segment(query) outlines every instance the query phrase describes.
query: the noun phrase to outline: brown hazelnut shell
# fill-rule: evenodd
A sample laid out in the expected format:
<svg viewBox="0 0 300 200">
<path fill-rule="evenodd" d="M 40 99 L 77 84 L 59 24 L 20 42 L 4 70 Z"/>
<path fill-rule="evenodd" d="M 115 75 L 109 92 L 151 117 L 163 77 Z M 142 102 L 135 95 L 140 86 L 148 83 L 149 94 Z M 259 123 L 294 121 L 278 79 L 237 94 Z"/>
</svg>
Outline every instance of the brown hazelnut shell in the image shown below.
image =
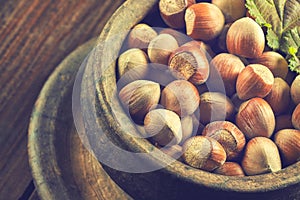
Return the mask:
<svg viewBox="0 0 300 200">
<path fill-rule="evenodd" d="M 187 35 L 193 38 L 193 39 L 197 39 L 205 41 L 208 41 L 213 39 L 217 37 L 221 32 L 223 28 L 225 23 L 225 19 L 223 14 L 221 10 L 216 6 L 212 4 L 208 3 L 199 3 L 191 5 L 186 11 L 185 16 Z"/>
<path fill-rule="evenodd" d="M 288 73 L 288 64 L 285 58 L 280 54 L 276 52 L 272 51 L 267 51 L 265 52 L 264 52 L 258 57 L 254 59 L 249 59 L 250 63 L 255 64 L 261 64 L 269 68 L 272 73 L 273 73 L 274 77 L 280 77 L 283 79 L 285 79 Z"/>
<path fill-rule="evenodd" d="M 227 33 L 226 42 L 229 53 L 238 55 L 243 57 L 250 58 L 256 58 L 260 56 L 263 52 L 265 45 L 265 38 L 264 33 L 261 27 L 252 19 L 247 17 L 243 17 L 243 18 L 236 20 L 230 27 Z"/>
<path fill-rule="evenodd" d="M 207 171 L 212 171 L 224 164 L 226 160 L 226 153 L 220 143 L 219 143 L 214 139 L 209 137 L 203 136 L 196 136 L 189 138 L 183 145 L 183 153 L 182 157 L 184 161 L 184 162 L 193 167 Z"/>
<path fill-rule="evenodd" d="M 300 130 L 300 104 L 298 104 L 294 110 L 292 116 L 292 123 L 295 128 L 299 130 Z"/>
<path fill-rule="evenodd" d="M 155 30 L 147 24 L 142 23 L 134 26 L 128 35 L 127 40 L 127 45 L 128 49 L 133 48 L 138 48 L 144 50 L 146 50 L 151 40 L 157 36 L 157 34 Z"/>
<path fill-rule="evenodd" d="M 275 117 L 271 107 L 270 106 L 264 99 L 260 98 L 253 98 L 241 104 L 239 111 L 236 116 L 236 123 L 240 130 L 245 134 L 246 138 L 250 139 L 256 137 L 260 136 L 267 137 L 271 137 L 275 128 Z"/>
<path fill-rule="evenodd" d="M 278 115 L 283 113 L 287 111 L 290 105 L 291 98 L 290 97 L 290 88 L 288 84 L 281 78 L 278 77 L 274 79 L 274 83 L 272 88 L 270 92 L 265 98 L 266 101 L 268 102 L 272 109 L 275 115 Z"/>
<path fill-rule="evenodd" d="M 212 4 L 213 4 L 220 8 L 220 9 L 223 13 L 225 18 L 225 21 L 228 23 L 233 22 L 240 18 L 244 17 L 246 12 L 245 1 L 246 0 L 212 0 Z"/>
<path fill-rule="evenodd" d="M 163 20 L 169 27 L 177 29 L 183 28 L 185 25 L 184 17 L 185 11 L 189 6 L 196 3 L 196 1 L 194 0 L 160 0 L 159 2 L 159 6 L 160 14 Z"/>
<path fill-rule="evenodd" d="M 202 133 L 202 135 L 207 136 L 213 138 L 219 142 L 223 147 L 226 153 L 227 157 L 227 159 L 231 160 L 237 158 L 243 149 L 245 145 L 246 141 L 244 135 L 238 127 L 232 123 L 228 121 L 217 121 L 207 124 Z"/>
<path fill-rule="evenodd" d="M 236 91 L 236 84 L 237 78 L 239 74 L 245 67 L 245 66 L 241 60 L 236 56 L 231 54 L 225 53 L 221 53 L 216 56 L 211 60 L 210 65 L 210 75 L 207 83 L 209 87 L 210 91 L 224 92 L 223 88 L 224 88 L 226 93 L 228 96 L 232 96 Z"/>
<path fill-rule="evenodd" d="M 264 137 L 255 137 L 248 142 L 245 149 L 245 153 L 242 161 L 242 165 L 244 172 L 248 175 L 256 175 L 279 171 L 282 167 L 281 160 L 278 149 L 276 145 L 271 139 Z"/>
<path fill-rule="evenodd" d="M 237 78 L 236 85 L 236 90 L 239 98 L 243 100 L 247 100 L 251 98 L 258 97 L 263 98 L 267 96 L 270 92 L 272 89 L 274 82 L 274 77 L 270 70 L 266 67 L 262 65 L 258 64 L 251 64 L 247 66 L 239 73 L 239 74 Z"/>
<path fill-rule="evenodd" d="M 215 92 L 206 92 L 200 95 L 200 105 L 199 109 L 200 113 L 200 122 L 204 124 L 205 125 L 209 123 L 214 121 L 218 121 L 227 120 L 231 118 L 234 112 L 234 106 L 229 98 L 225 95 L 221 93 Z"/>
<path fill-rule="evenodd" d="M 204 51 L 196 46 L 182 46 L 178 48 L 170 55 L 168 65 L 172 73 L 176 78 L 181 79 L 188 80 L 194 84 L 199 85 L 204 83 L 208 79 L 209 73 L 209 64 Z"/>
<path fill-rule="evenodd" d="M 165 108 L 173 111 L 182 117 L 193 114 L 197 109 L 199 107 L 200 97 L 197 88 L 191 83 L 185 80 L 175 80 L 170 83 L 162 90 L 161 99 L 161 105 Z"/>
<path fill-rule="evenodd" d="M 245 175 L 242 168 L 239 163 L 233 162 L 225 162 L 224 164 L 215 170 L 214 169 L 213 173 L 218 174 L 224 175 L 227 176 L 236 176 L 241 177 L 245 176 Z"/>
<path fill-rule="evenodd" d="M 299 130 L 291 129 L 284 129 L 277 132 L 274 137 L 274 141 L 277 146 L 278 146 L 283 162 L 285 165 L 289 165 L 295 163 L 295 162 L 300 160 L 300 132 Z"/>
<path fill-rule="evenodd" d="M 297 75 L 292 83 L 291 88 L 291 96 L 295 104 L 299 104 L 300 102 L 300 75 L 298 75 L 298 77 Z"/>
</svg>

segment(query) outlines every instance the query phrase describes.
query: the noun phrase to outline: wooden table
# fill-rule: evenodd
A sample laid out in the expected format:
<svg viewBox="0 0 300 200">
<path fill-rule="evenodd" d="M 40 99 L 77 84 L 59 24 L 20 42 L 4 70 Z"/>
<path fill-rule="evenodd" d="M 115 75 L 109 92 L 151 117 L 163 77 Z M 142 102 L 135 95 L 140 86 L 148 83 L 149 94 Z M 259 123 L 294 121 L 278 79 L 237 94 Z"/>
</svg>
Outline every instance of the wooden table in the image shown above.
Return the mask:
<svg viewBox="0 0 300 200">
<path fill-rule="evenodd" d="M 78 46 L 89 39 L 98 35 L 108 19 L 123 1 L 119 0 L 109 1 L 103 0 L 0 0 L 0 199 L 39 199 L 35 191 L 28 162 L 27 145 L 27 131 L 31 112 L 38 94 L 48 77 L 57 65 L 71 52 Z"/>
</svg>

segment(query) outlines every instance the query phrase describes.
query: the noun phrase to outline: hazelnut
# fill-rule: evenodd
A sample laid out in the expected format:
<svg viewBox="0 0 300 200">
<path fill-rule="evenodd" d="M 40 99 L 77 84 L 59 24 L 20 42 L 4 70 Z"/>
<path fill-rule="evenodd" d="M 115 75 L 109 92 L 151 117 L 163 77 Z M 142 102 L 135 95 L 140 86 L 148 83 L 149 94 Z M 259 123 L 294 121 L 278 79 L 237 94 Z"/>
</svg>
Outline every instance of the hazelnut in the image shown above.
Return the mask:
<svg viewBox="0 0 300 200">
<path fill-rule="evenodd" d="M 252 19 L 247 17 L 243 17 L 243 18 L 236 20 L 230 27 L 227 34 L 226 42 L 229 53 L 234 54 L 248 58 L 256 58 L 260 56 L 263 52 L 265 45 L 265 38 L 264 33 L 261 27 Z"/>
<path fill-rule="evenodd" d="M 219 143 L 214 139 L 209 137 L 203 136 L 196 136 L 188 139 L 183 145 L 183 153 L 182 157 L 184 161 L 185 162 L 189 165 L 193 167 L 207 171 L 212 171 L 224 164 L 224 163 L 226 159 L 226 153 L 220 143 Z"/>
<path fill-rule="evenodd" d="M 154 63 L 149 63 L 146 65 L 142 65 L 138 66 L 126 71 L 118 80 L 117 85 L 118 89 L 122 88 L 126 85 L 134 81 L 139 80 L 147 80 L 152 81 L 158 83 L 162 86 L 164 86 L 177 79 L 173 76 L 165 65 Z"/>
<path fill-rule="evenodd" d="M 283 79 L 285 79 L 288 73 L 288 64 L 284 57 L 278 53 L 273 51 L 268 51 L 264 52 L 258 57 L 254 59 L 250 59 L 250 63 L 255 64 L 261 64 L 269 68 L 272 73 L 273 73 L 274 77 L 280 77 Z"/>
<path fill-rule="evenodd" d="M 300 132 L 299 130 L 291 129 L 284 129 L 279 131 L 275 134 L 275 135 L 274 139 L 275 143 L 278 147 L 281 155 L 282 157 L 283 162 L 285 165 L 289 165 L 295 163 L 295 162 L 300 160 Z"/>
<path fill-rule="evenodd" d="M 212 0 L 212 4 L 216 5 L 223 13 L 225 18 L 225 22 L 229 23 L 232 22 L 236 21 L 236 20 L 245 16 L 246 10 L 245 4 L 245 0 Z"/>
<path fill-rule="evenodd" d="M 157 36 L 157 34 L 155 30 L 148 25 L 143 23 L 141 24 L 137 24 L 137 25 L 133 27 L 128 36 L 127 40 L 127 44 L 128 48 L 137 48 L 145 50 L 148 46 L 151 40 Z"/>
<path fill-rule="evenodd" d="M 234 112 L 234 106 L 229 98 L 225 95 L 221 93 L 215 92 L 204 92 L 200 97 L 200 108 L 199 106 L 200 114 L 200 120 L 203 124 L 207 124 L 214 121 L 219 121 L 226 120 L 230 119 Z"/>
<path fill-rule="evenodd" d="M 300 130 L 300 104 L 298 104 L 294 110 L 292 116 L 292 123 L 295 128 Z"/>
<path fill-rule="evenodd" d="M 194 39 L 198 39 L 202 40 L 207 41 L 211 40 L 217 37 L 221 32 L 224 26 L 225 20 L 224 16 L 222 12 L 218 7 L 213 4 L 207 3 L 198 3 L 192 5 L 186 9 L 185 18 L 187 35 Z"/>
<path fill-rule="evenodd" d="M 118 90 L 119 90 L 128 84 L 137 80 L 150 80 L 147 78 L 150 71 L 150 69 L 148 65 L 140 65 L 138 66 L 131 68 L 133 69 L 124 70 L 124 71 L 121 77 L 119 77 L 117 84 Z"/>
<path fill-rule="evenodd" d="M 157 63 L 165 65 L 169 64 L 168 63 L 169 57 L 172 52 L 179 47 L 178 46 L 176 39 L 172 36 L 168 34 L 159 34 L 159 35 L 151 40 L 148 47 L 148 54 L 149 58 L 152 63 Z"/>
<path fill-rule="evenodd" d="M 128 71 L 134 68 L 147 65 L 148 63 L 148 57 L 145 52 L 137 48 L 133 48 L 127 50 L 120 55 L 118 59 L 118 75 L 121 76 Z"/>
<path fill-rule="evenodd" d="M 182 137 L 182 129 L 180 121 L 180 119 L 177 114 L 171 111 L 164 109 L 156 109 L 149 111 L 146 115 L 144 121 L 144 126 L 145 130 L 154 142 L 157 143 L 162 146 L 171 146 L 177 144 L 181 141 Z"/>
<path fill-rule="evenodd" d="M 177 49 L 170 55 L 169 62 L 169 67 L 172 73 L 176 78 L 181 79 L 188 80 L 193 83 L 199 85 L 199 84 L 203 84 L 207 79 L 209 75 L 209 64 L 205 54 L 201 49 L 195 46 L 182 46 Z"/>
<path fill-rule="evenodd" d="M 282 115 L 276 116 L 275 120 L 276 122 L 276 123 L 274 132 L 278 132 L 279 130 L 286 129 L 290 129 L 294 128 L 292 124 L 292 116 L 289 114 L 284 114 L 286 115 Z"/>
<path fill-rule="evenodd" d="M 224 164 L 212 172 L 214 173 L 223 175 L 228 176 L 236 176 L 241 177 L 245 176 L 245 175 L 242 168 L 238 163 L 234 162 L 225 162 Z"/>
<path fill-rule="evenodd" d="M 248 142 L 246 146 L 245 153 L 242 161 L 242 165 L 244 172 L 248 175 L 256 175 L 274 172 L 281 170 L 281 161 L 278 149 L 274 142 L 271 140 L 267 138 L 263 137 L 255 137 Z"/>
<path fill-rule="evenodd" d="M 211 60 L 210 65 L 210 69 L 211 69 L 209 78 L 207 84 L 209 87 L 210 91 L 224 92 L 224 86 L 227 95 L 230 96 L 234 94 L 236 90 L 236 84 L 237 78 L 239 74 L 245 67 L 242 61 L 236 56 L 231 54 L 225 53 L 221 53 L 216 56 Z"/>
<path fill-rule="evenodd" d="M 268 102 L 272 109 L 275 115 L 278 115 L 283 113 L 288 110 L 289 105 L 290 101 L 290 88 L 288 84 L 282 79 L 278 77 L 274 79 L 274 83 L 272 88 L 270 92 L 265 98 L 266 101 Z"/>
<path fill-rule="evenodd" d="M 294 80 L 292 83 L 291 88 L 291 94 L 292 100 L 293 100 L 295 104 L 299 104 L 300 102 L 300 75 L 298 75 Z"/>
<path fill-rule="evenodd" d="M 236 116 L 236 123 L 240 130 L 245 134 L 246 138 L 250 139 L 254 137 L 261 136 L 270 138 L 275 128 L 275 117 L 271 107 L 270 106 L 264 99 L 258 98 L 252 98 L 241 105 L 239 110 Z"/>
<path fill-rule="evenodd" d="M 191 5 L 196 3 L 195 0 L 160 0 L 159 2 L 159 6 L 160 14 L 163 20 L 166 24 L 172 28 L 178 28 L 176 29 L 183 28 L 184 28 L 185 24 L 184 19 L 185 10 Z"/>
<path fill-rule="evenodd" d="M 262 65 L 258 64 L 250 64 L 241 71 L 237 78 L 236 87 L 237 93 L 239 98 L 243 100 L 246 100 L 255 97 L 259 97 L 263 98 L 269 94 L 272 89 L 274 81 L 274 79 L 273 75 L 270 70 L 266 67 Z"/>
<path fill-rule="evenodd" d="M 213 51 L 210 46 L 202 41 L 199 41 L 194 40 L 190 41 L 182 45 L 183 46 L 195 46 L 203 50 L 205 53 L 208 60 L 212 60 L 210 59 L 212 58 L 216 55 Z"/>
<path fill-rule="evenodd" d="M 199 106 L 200 99 L 199 94 L 196 87 L 191 83 L 187 81 L 183 80 L 175 80 L 166 86 L 163 90 L 161 96 L 161 103 L 166 109 L 171 110 L 175 112 L 180 116 L 182 117 L 193 114 L 197 109 Z"/>
<path fill-rule="evenodd" d="M 173 29 L 169 28 L 165 28 L 163 29 L 158 33 L 161 34 L 168 34 L 174 37 L 176 40 L 178 44 L 178 46 L 180 46 L 186 43 L 191 41 L 192 39 L 185 34 Z"/>
<path fill-rule="evenodd" d="M 135 81 L 130 83 L 124 87 L 123 87 L 119 93 L 119 97 L 121 101 L 126 112 L 128 112 L 132 118 L 135 122 L 139 123 L 143 121 L 146 114 L 147 113 L 148 113 L 150 109 L 154 107 L 158 104 L 160 96 L 160 88 L 159 84 L 151 81 L 143 80 L 137 80 Z"/>
<path fill-rule="evenodd" d="M 218 141 L 223 147 L 229 160 L 236 159 L 244 148 L 246 142 L 244 134 L 232 123 L 228 121 L 214 121 L 216 122 L 212 122 L 205 126 L 204 131 L 203 129 L 202 135 L 210 137 Z"/>
</svg>

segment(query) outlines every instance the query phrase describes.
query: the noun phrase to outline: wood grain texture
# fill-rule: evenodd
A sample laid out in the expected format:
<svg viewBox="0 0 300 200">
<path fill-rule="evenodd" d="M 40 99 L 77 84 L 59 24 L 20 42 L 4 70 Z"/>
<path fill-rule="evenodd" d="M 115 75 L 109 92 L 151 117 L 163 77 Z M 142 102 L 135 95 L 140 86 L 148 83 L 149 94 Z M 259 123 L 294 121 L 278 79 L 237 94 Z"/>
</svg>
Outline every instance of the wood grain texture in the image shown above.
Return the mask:
<svg viewBox="0 0 300 200">
<path fill-rule="evenodd" d="M 30 195 L 31 196 L 27 199 L 30 200 L 40 200 L 40 199 L 36 190 Z"/>
<path fill-rule="evenodd" d="M 28 144 L 29 154 L 29 160 L 37 191 L 41 199 L 50 200 L 56 200 L 60 199 L 65 200 L 72 200 L 81 199 L 90 200 L 94 199 L 105 200 L 132 199 L 114 183 L 103 169 L 100 163 L 86 148 L 82 143 L 82 141 L 73 123 L 72 103 L 72 92 L 76 75 L 80 65 L 95 43 L 94 39 L 74 51 L 58 66 L 49 78 L 43 88 L 36 102 L 29 127 L 29 140 Z M 78 119 L 80 116 L 80 109 L 75 112 Z"/>
<path fill-rule="evenodd" d="M 1 179 L 0 184 L 0 197 L 5 197 L 5 199 L 16 199 L 20 197 L 32 179 L 29 168 L 27 150 L 27 131 L 30 115 L 35 101 L 44 83 L 49 75 L 62 59 L 78 46 L 90 38 L 98 35 L 106 22 L 111 15 L 123 1 L 119 0 L 114 1 L 96 0 L 66 0 L 62 1 L 58 0 L 30 0 L 26 1 L 14 0 L 5 1 L 0 0 L 0 92 L 0 175 Z"/>
</svg>

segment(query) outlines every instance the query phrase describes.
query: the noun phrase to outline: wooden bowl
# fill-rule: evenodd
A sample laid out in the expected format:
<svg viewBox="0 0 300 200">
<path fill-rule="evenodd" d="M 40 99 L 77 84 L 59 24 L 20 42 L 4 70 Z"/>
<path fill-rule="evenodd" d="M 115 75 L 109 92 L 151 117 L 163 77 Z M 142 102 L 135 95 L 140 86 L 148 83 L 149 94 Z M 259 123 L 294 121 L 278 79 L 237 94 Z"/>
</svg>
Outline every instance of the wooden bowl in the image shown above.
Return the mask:
<svg viewBox="0 0 300 200">
<path fill-rule="evenodd" d="M 108 200 L 131 199 L 109 176 L 104 170 L 98 161 L 88 149 L 84 146 L 74 125 L 72 111 L 72 92 L 75 79 L 79 68 L 86 55 L 90 52 L 96 41 L 92 40 L 78 48 L 71 54 L 57 67 L 44 86 L 36 102 L 29 127 L 28 140 L 29 161 L 35 185 L 40 198 L 46 200 L 56 200 L 60 199 L 67 200 L 75 200 L 83 199 L 90 200 L 95 199 Z"/>
<path fill-rule="evenodd" d="M 300 162 L 285 168 L 278 172 L 261 175 L 241 177 L 229 177 L 210 173 L 190 167 L 180 162 L 176 161 L 163 168 L 155 171 L 144 173 L 132 173 L 114 169 L 115 168 L 106 165 L 105 169 L 118 184 L 127 192 L 136 199 L 186 199 L 190 198 L 221 199 L 300 199 Z M 116 66 L 114 61 L 117 57 L 123 42 L 127 34 L 125 34 L 115 39 L 113 44 L 103 45 L 103 41 L 121 32 L 127 33 L 133 25 L 138 23 L 151 11 L 153 6 L 157 5 L 157 0 L 143 0 L 139 1 L 133 0 L 128 0 L 117 10 L 102 32 L 98 40 L 99 44 L 95 49 L 88 63 L 89 68 L 93 70 L 94 81 L 96 89 L 96 95 L 94 89 L 90 89 L 82 98 L 86 101 L 89 98 L 93 99 L 88 103 L 95 105 L 93 112 L 97 112 L 97 117 L 93 123 L 96 127 L 101 129 L 111 140 L 115 144 L 127 150 L 135 152 L 153 153 L 155 147 L 146 140 L 134 137 L 132 133 L 139 134 L 129 119 L 124 112 L 120 103 L 115 101 L 116 95 Z M 96 134 L 88 134 L 92 148 L 96 152 L 101 148 L 103 137 Z M 169 157 L 159 151 L 155 151 L 154 156 L 148 163 L 165 163 L 169 161 Z M 111 156 L 118 156 L 118 152 L 111 151 Z M 90 116 L 89 120 L 93 119 L 90 113 L 85 113 L 86 117 Z"/>
</svg>

